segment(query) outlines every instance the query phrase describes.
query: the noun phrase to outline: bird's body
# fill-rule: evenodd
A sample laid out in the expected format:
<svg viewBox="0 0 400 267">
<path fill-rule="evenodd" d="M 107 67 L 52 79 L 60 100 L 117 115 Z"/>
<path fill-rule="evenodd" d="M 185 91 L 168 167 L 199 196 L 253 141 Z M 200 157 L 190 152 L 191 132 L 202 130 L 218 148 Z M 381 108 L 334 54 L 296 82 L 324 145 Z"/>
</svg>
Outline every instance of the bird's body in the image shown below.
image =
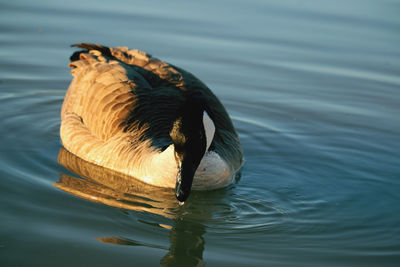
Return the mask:
<svg viewBox="0 0 400 267">
<path fill-rule="evenodd" d="M 60 135 L 65 148 L 74 154 L 90 162 L 123 173 L 150 184 L 163 187 L 176 187 L 181 166 L 176 156 L 180 153 L 192 159 L 191 155 L 177 150 L 181 142 L 183 147 L 198 147 L 202 154 L 191 168 L 195 172 L 192 189 L 199 190 L 206 190 L 224 187 L 231 183 L 234 175 L 243 162 L 240 142 L 227 112 L 215 95 L 200 81 L 190 73 L 154 58 L 143 52 L 120 47 L 114 48 L 88 44 L 74 45 L 86 49 L 72 54 L 70 66 L 74 78 L 68 90 L 62 107 Z M 190 136 L 197 136 L 197 132 L 191 133 L 193 127 L 200 130 L 199 139 L 207 140 L 200 143 Z M 200 127 L 194 121 L 199 121 Z"/>
</svg>

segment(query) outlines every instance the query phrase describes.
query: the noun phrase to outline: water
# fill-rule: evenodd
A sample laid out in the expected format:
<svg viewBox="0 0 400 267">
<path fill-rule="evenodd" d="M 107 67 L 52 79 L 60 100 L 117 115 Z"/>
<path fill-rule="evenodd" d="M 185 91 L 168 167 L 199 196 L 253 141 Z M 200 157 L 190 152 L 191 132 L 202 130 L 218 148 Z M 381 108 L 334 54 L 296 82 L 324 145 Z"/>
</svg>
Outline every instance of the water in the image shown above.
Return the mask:
<svg viewBox="0 0 400 267">
<path fill-rule="evenodd" d="M 0 242 L 0 266 L 202 266 L 399 266 L 400 260 L 400 5 L 396 0 L 283 1 L 240 0 L 228 1 L 47 1 L 4 1 L 0 3 Z M 225 189 L 209 192 L 195 192 L 182 208 L 175 201 L 170 190 L 152 188 L 86 164 L 61 149 L 59 134 L 61 104 L 71 78 L 67 65 L 71 52 L 70 44 L 84 41 L 141 49 L 192 72 L 208 85 L 226 106 L 241 137 L 246 161 L 234 184 Z"/>
</svg>

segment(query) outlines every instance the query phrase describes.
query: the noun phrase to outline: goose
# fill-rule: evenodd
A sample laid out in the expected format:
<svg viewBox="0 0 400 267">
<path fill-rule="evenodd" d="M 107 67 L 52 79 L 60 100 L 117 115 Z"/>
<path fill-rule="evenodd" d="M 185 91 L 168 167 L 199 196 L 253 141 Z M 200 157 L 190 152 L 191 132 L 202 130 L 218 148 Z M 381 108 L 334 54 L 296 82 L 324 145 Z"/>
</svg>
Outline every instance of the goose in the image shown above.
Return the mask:
<svg viewBox="0 0 400 267">
<path fill-rule="evenodd" d="M 190 73 L 178 67 L 160 60 L 142 51 L 125 47 L 111 47 L 87 43 L 71 45 L 80 49 L 72 54 L 69 65 L 73 78 L 66 93 L 61 111 L 60 139 L 66 150 L 87 161 L 158 187 L 174 188 L 176 197 L 179 203 L 184 203 L 192 190 L 212 190 L 225 187 L 231 184 L 243 161 L 242 148 L 238 135 L 226 110 L 220 101 L 206 85 Z"/>
</svg>

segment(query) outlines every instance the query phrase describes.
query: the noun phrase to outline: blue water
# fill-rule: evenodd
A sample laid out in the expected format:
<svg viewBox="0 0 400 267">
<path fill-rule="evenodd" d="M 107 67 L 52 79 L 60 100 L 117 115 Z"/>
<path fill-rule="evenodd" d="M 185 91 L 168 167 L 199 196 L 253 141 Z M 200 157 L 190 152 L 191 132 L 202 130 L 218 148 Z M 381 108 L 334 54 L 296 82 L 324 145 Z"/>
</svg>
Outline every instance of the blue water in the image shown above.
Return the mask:
<svg viewBox="0 0 400 267">
<path fill-rule="evenodd" d="M 212 1 L 36 1 L 19 0 L 0 2 L 0 266 L 268 266 L 400 266 L 400 2 L 393 0 L 308 1 L 226 0 Z M 209 86 L 225 105 L 241 138 L 246 161 L 236 181 L 227 188 L 210 192 L 194 192 L 182 208 L 178 206 L 171 191 L 144 186 L 86 164 L 61 150 L 59 134 L 61 104 L 71 78 L 67 64 L 73 49 L 68 46 L 78 42 L 90 42 L 140 49 L 193 73 Z"/>
</svg>

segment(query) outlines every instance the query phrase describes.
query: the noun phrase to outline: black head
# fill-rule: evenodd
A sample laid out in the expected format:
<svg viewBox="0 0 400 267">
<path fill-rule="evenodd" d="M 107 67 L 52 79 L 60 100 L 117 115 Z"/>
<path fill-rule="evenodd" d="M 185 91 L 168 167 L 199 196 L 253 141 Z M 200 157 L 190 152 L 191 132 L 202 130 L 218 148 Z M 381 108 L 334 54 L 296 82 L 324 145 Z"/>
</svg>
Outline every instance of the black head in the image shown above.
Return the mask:
<svg viewBox="0 0 400 267">
<path fill-rule="evenodd" d="M 194 176 L 197 169 L 206 151 L 207 147 L 211 142 L 206 140 L 213 137 L 215 128 L 213 128 L 211 133 L 208 126 L 210 125 L 214 126 L 205 109 L 205 102 L 200 94 L 189 96 L 181 107 L 177 118 L 170 133 L 171 138 L 174 145 L 176 162 L 177 162 L 179 170 L 176 182 L 175 193 L 177 198 L 180 202 L 184 202 L 188 197 L 190 193 Z M 204 121 L 207 117 L 208 123 Z"/>
</svg>

